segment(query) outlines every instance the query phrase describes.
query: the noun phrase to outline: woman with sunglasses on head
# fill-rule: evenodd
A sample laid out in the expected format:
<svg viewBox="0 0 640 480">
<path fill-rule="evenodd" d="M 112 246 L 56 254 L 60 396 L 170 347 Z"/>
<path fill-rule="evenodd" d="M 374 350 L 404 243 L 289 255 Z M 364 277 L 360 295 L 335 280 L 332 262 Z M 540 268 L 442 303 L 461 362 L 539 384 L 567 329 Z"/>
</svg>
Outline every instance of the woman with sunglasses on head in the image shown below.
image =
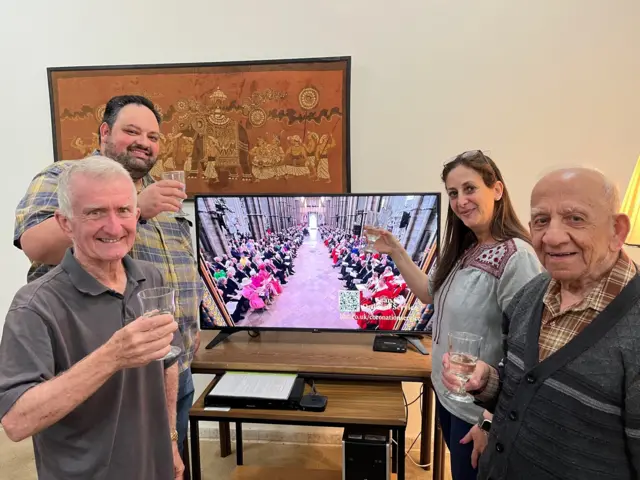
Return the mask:
<svg viewBox="0 0 640 480">
<path fill-rule="evenodd" d="M 442 247 L 435 272 L 430 278 L 413 262 L 398 240 L 389 232 L 365 226 L 365 231 L 380 236 L 373 246 L 377 251 L 390 255 L 409 287 L 424 304 L 433 304 L 432 383 L 436 394 L 437 414 L 451 457 L 452 480 L 472 480 L 476 479 L 478 458 L 486 446 L 490 415 L 474 403 L 465 403 L 448 397 L 442 381 L 443 369 L 442 358 L 448 351 L 448 336 L 450 332 L 468 332 L 482 337 L 479 359 L 491 364 L 497 364 L 502 357 L 502 314 L 517 291 L 540 272 L 542 268 L 532 247 L 529 234 L 517 217 L 508 194 L 502 175 L 494 162 L 480 151 L 469 151 L 459 155 L 445 165 L 442 175 L 449 201 L 448 213 Z"/>
</svg>

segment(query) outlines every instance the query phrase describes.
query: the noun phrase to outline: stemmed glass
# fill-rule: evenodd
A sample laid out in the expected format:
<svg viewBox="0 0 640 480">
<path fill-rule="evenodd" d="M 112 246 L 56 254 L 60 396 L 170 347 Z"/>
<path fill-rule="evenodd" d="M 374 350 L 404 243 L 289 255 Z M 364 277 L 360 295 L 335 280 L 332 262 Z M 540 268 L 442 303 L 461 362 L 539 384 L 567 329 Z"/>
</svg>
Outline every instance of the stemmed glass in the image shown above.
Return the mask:
<svg viewBox="0 0 640 480">
<path fill-rule="evenodd" d="M 449 345 L 449 371 L 455 375 L 460 381 L 460 386 L 457 392 L 449 391 L 445 392 L 445 396 L 450 399 L 465 403 L 474 403 L 474 398 L 465 390 L 465 384 L 471 377 L 475 369 L 477 361 L 479 356 L 482 340 L 481 336 L 466 332 L 450 332 L 448 337 Z"/>
<path fill-rule="evenodd" d="M 390 213 L 385 210 L 378 212 L 367 212 L 365 216 L 365 226 L 369 226 L 378 229 L 382 229 L 386 230 L 388 227 L 388 222 L 390 218 Z M 370 253 L 376 253 L 374 246 L 379 237 L 379 235 L 369 232 L 365 232 L 367 243 L 364 249 L 365 252 Z"/>
<path fill-rule="evenodd" d="M 179 182 L 183 184 L 183 190 L 186 194 L 186 187 L 185 172 L 182 170 L 176 170 L 174 171 L 166 171 L 162 173 L 162 179 L 167 180 L 174 180 Z M 185 217 L 189 215 L 181 209 L 177 212 L 165 212 L 170 216 L 174 216 Z M 181 205 L 184 200 L 180 200 Z"/>
<path fill-rule="evenodd" d="M 142 307 L 143 316 L 153 316 L 165 314 L 175 315 L 175 289 L 168 287 L 156 287 L 143 290 L 138 293 L 138 297 Z M 171 351 L 164 357 L 160 360 L 170 360 L 181 354 L 182 349 L 178 346 L 171 345 Z"/>
</svg>

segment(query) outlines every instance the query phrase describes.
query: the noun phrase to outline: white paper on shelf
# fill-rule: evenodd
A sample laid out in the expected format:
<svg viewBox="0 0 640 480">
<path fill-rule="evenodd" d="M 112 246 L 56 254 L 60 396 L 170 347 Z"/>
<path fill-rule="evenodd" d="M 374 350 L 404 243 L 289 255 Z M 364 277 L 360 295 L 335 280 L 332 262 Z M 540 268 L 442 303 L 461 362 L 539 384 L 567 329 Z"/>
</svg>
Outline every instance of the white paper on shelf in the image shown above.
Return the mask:
<svg viewBox="0 0 640 480">
<path fill-rule="evenodd" d="M 289 398 L 292 389 L 298 374 L 285 374 L 253 372 L 226 372 L 210 392 L 211 396 L 257 398 L 268 399 L 285 400 Z"/>
</svg>

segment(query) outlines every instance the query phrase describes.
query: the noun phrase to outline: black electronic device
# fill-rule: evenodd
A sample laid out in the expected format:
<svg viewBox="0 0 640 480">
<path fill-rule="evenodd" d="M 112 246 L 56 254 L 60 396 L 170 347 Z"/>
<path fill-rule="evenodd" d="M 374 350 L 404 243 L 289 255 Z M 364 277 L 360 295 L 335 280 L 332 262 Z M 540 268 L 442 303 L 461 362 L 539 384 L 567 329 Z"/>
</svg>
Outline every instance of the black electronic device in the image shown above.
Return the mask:
<svg viewBox="0 0 640 480">
<path fill-rule="evenodd" d="M 347 480 L 389 480 L 391 472 L 391 464 L 390 455 L 391 447 L 389 429 L 380 428 L 353 426 L 344 429 L 343 440 L 343 472 L 342 479 Z"/>
<path fill-rule="evenodd" d="M 205 407 L 219 407 L 255 409 L 267 409 L 296 410 L 300 408 L 300 402 L 304 395 L 305 383 L 303 377 L 297 377 L 294 382 L 292 389 L 288 398 L 283 400 L 276 399 L 217 395 L 210 393 L 206 395 L 204 403 Z"/>
<path fill-rule="evenodd" d="M 299 406 L 300 410 L 307 411 L 322 412 L 326 409 L 327 403 L 327 397 L 320 395 L 309 394 L 303 396 L 300 401 Z"/>
<path fill-rule="evenodd" d="M 306 380 L 311 386 L 311 393 L 304 395 L 299 402 L 299 406 L 300 410 L 307 411 L 323 412 L 326 408 L 328 401 L 327 397 L 320 395 L 316 389 L 315 383 L 313 379 Z"/>
<path fill-rule="evenodd" d="M 374 340 L 373 346 L 373 350 L 382 352 L 405 353 L 407 350 L 407 340 L 403 337 L 396 336 L 392 335 L 377 335 Z"/>
</svg>

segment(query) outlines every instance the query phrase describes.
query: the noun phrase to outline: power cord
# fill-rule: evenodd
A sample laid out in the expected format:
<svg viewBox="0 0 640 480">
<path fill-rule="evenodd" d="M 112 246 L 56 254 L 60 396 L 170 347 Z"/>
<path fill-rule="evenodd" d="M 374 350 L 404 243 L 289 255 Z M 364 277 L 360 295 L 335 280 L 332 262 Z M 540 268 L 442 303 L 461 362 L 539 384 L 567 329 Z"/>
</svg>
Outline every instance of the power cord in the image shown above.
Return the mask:
<svg viewBox="0 0 640 480">
<path fill-rule="evenodd" d="M 311 393 L 309 393 L 313 396 L 315 396 L 319 395 L 316 389 L 315 383 L 314 379 L 310 379 Z"/>
<path fill-rule="evenodd" d="M 410 454 L 411 450 L 417 441 L 423 434 L 422 427 L 420 431 L 406 452 L 404 452 L 406 457 L 416 466 L 420 468 L 426 468 L 431 466 L 431 464 L 421 465 L 413 459 Z M 420 392 L 416 399 L 408 403 L 404 391 L 403 392 L 403 396 L 405 407 L 405 420 L 408 425 L 409 414 L 408 407 L 410 405 L 421 399 L 424 394 L 424 385 L 421 385 Z M 422 402 L 420 402 L 420 410 L 422 415 Z M 397 445 L 396 439 L 392 439 L 392 442 Z"/>
</svg>

